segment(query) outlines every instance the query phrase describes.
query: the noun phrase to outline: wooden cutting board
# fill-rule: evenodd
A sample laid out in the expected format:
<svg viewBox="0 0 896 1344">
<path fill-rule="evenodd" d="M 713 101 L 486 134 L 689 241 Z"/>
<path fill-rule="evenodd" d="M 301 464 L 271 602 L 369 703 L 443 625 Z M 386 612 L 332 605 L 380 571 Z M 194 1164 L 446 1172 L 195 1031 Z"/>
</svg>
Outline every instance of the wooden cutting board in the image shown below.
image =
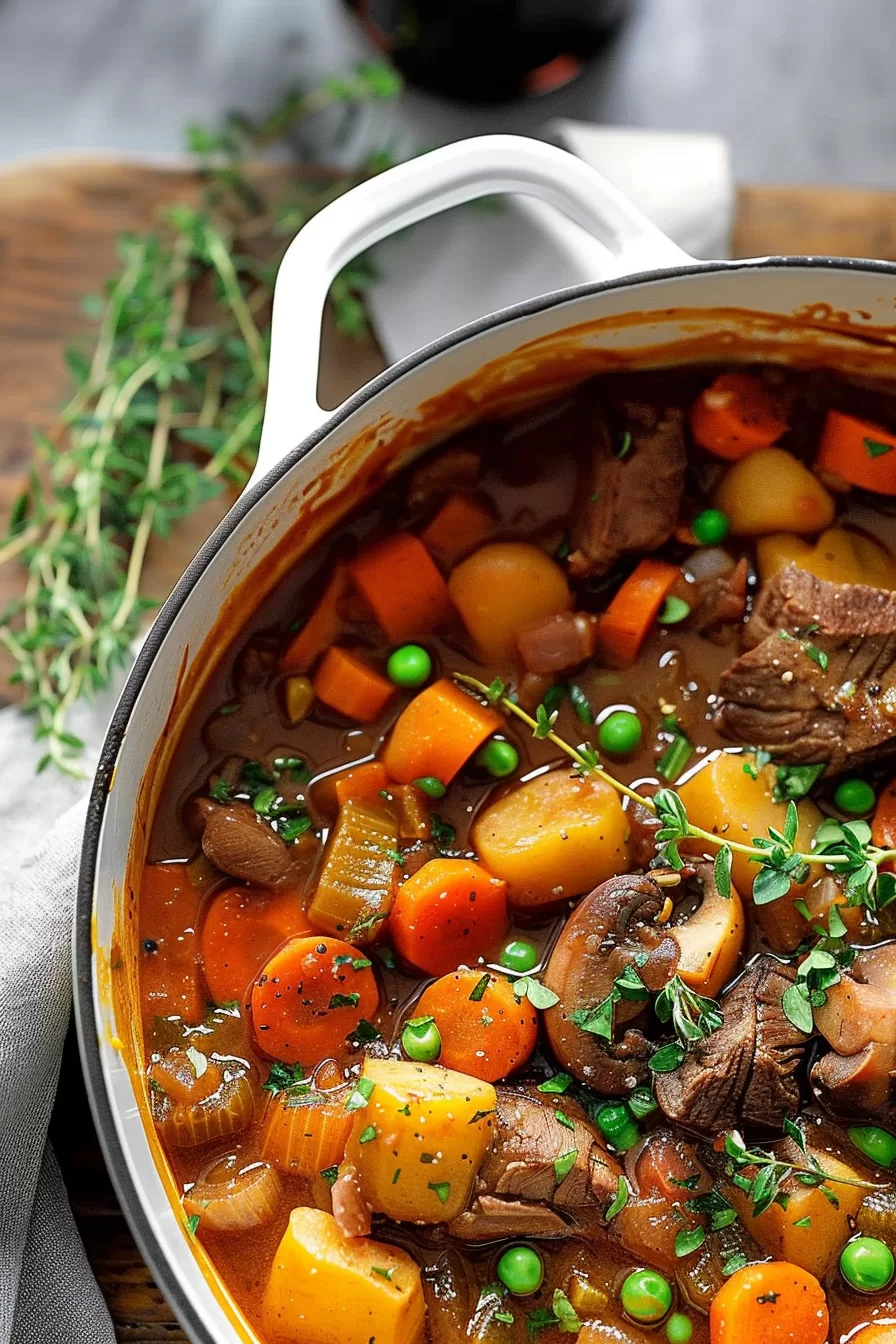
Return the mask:
<svg viewBox="0 0 896 1344">
<path fill-rule="evenodd" d="M 159 208 L 197 193 L 196 180 L 177 170 L 98 159 L 64 158 L 30 162 L 0 171 L 0 525 L 5 525 L 12 504 L 24 484 L 32 454 L 32 429 L 48 427 L 69 389 L 62 349 L 91 329 L 79 303 L 83 295 L 98 292 L 115 269 L 115 238 L 121 231 L 149 229 Z M 73 1035 L 67 1045 L 51 1137 L 68 1183 L 72 1206 L 90 1258 L 111 1311 L 119 1339 L 134 1344 L 179 1344 L 186 1340 L 133 1243 L 106 1174 L 91 1123 Z M 740 187 L 734 241 L 734 256 L 804 253 L 896 259 L 896 194 L 836 188 Z M 325 328 L 321 388 L 324 405 L 334 405 L 384 367 L 375 344 L 348 341 L 329 327 Z M 145 587 L 155 598 L 164 596 L 216 522 L 227 502 L 217 501 L 180 525 L 171 541 L 151 551 Z M 13 565 L 0 572 L 0 604 L 22 590 L 22 571 Z M 0 695 L 10 666 L 0 659 Z"/>
</svg>

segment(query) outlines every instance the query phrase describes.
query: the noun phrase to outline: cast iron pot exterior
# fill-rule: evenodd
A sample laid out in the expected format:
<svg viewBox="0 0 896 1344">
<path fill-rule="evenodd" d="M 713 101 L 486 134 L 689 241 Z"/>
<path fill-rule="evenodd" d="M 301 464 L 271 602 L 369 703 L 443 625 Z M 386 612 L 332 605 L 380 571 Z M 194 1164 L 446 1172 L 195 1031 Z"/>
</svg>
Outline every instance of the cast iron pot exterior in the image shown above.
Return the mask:
<svg viewBox="0 0 896 1344">
<path fill-rule="evenodd" d="M 141 784 L 167 726 L 174 689 L 210 634 L 223 601 L 275 548 L 300 491 L 337 466 L 327 491 L 337 497 L 364 460 L 364 448 L 347 465 L 345 447 L 390 416 L 393 423 L 413 419 L 418 407 L 498 360 L 513 364 L 514 352 L 565 332 L 570 343 L 596 348 L 588 327 L 599 322 L 598 346 L 630 351 L 717 333 L 716 359 L 724 360 L 727 336 L 742 320 L 731 313 L 754 314 L 765 357 L 787 358 L 796 313 L 815 326 L 822 355 L 843 370 L 866 368 L 867 337 L 874 334 L 878 371 L 885 373 L 896 352 L 887 335 L 896 315 L 896 266 L 879 262 L 811 258 L 695 263 L 654 228 L 599 176 L 562 150 L 512 137 L 488 137 L 451 146 L 389 172 L 336 202 L 303 229 L 284 260 L 275 299 L 270 388 L 258 475 L 185 572 L 148 633 L 110 725 L 90 797 L 82 857 L 74 934 L 75 1004 L 82 1058 L 91 1104 L 109 1170 L 131 1229 L 158 1282 L 194 1344 L 233 1344 L 258 1338 L 220 1287 L 214 1287 L 166 1190 L 147 1131 L 145 1108 L 117 1042 L 131 1031 L 131 1023 L 118 1020 L 109 987 L 109 952 L 128 900 L 128 858 L 137 828 Z M 609 249 L 613 278 L 540 297 L 469 325 L 418 351 L 368 384 L 331 415 L 320 411 L 315 398 L 319 317 L 331 278 L 348 259 L 397 228 L 460 201 L 505 190 L 530 192 L 553 202 L 596 234 Z M 637 311 L 649 315 L 641 325 L 630 320 Z M 855 336 L 843 328 L 848 316 L 855 322 Z"/>
</svg>

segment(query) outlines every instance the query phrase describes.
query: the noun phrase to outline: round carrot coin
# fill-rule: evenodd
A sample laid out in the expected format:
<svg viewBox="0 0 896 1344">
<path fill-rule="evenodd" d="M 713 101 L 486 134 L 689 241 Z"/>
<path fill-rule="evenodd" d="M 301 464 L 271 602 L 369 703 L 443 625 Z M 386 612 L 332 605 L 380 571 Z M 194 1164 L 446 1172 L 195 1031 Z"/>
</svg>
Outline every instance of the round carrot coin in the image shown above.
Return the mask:
<svg viewBox="0 0 896 1344">
<path fill-rule="evenodd" d="M 242 1005 L 253 980 L 278 948 L 291 937 L 312 933 L 313 929 L 303 907 L 300 893 L 293 888 L 280 891 L 239 887 L 229 887 L 215 894 L 209 902 L 203 921 L 200 942 L 204 979 L 213 1003 L 219 1005 L 236 1001 Z"/>
<path fill-rule="evenodd" d="M 251 1008 L 254 1037 L 259 1048 L 268 1056 L 291 1064 L 301 1061 L 308 1071 L 325 1058 L 345 1054 L 347 1037 L 356 1030 L 360 1021 L 374 1017 L 380 999 L 370 960 L 359 950 L 338 939 L 315 936 L 293 938 L 268 961 L 251 990 Z"/>
<path fill-rule="evenodd" d="M 490 1082 L 496 1082 L 520 1068 L 528 1059 L 535 1047 L 538 1029 L 538 1014 L 526 998 L 516 999 L 511 981 L 486 972 L 463 969 L 438 979 L 425 990 L 414 1011 L 414 1017 L 433 1017 L 441 1038 L 441 1051 L 438 1062 L 445 1067 Z"/>
</svg>

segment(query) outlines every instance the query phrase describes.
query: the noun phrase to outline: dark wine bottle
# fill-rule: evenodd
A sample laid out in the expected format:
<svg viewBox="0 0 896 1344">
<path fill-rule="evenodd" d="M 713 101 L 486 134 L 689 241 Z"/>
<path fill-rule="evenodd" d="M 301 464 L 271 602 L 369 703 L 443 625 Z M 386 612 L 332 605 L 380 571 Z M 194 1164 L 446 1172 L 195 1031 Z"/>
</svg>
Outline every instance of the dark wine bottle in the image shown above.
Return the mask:
<svg viewBox="0 0 896 1344">
<path fill-rule="evenodd" d="M 480 103 L 492 103 L 549 92 L 571 81 L 608 40 L 623 16 L 627 0 L 347 0 L 376 46 L 383 50 L 411 83 L 453 98 Z"/>
</svg>

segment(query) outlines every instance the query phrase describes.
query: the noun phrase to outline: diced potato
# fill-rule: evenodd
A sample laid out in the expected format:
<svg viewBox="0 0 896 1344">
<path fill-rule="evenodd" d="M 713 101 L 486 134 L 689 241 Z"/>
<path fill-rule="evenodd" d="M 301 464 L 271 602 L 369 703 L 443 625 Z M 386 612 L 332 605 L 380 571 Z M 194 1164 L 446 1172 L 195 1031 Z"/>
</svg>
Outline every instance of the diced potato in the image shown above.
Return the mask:
<svg viewBox="0 0 896 1344">
<path fill-rule="evenodd" d="M 571 608 L 572 598 L 565 574 L 561 567 L 538 547 L 527 542 L 507 541 L 486 544 L 455 567 L 449 578 L 448 588 L 452 600 L 484 658 L 499 669 L 518 660 L 517 639 L 522 630 L 543 618 Z"/>
<path fill-rule="evenodd" d="M 350 800 L 343 804 L 325 850 L 324 861 L 316 891 L 308 910 L 308 916 L 315 929 L 355 942 L 368 942 L 379 933 L 391 906 L 393 895 L 394 856 L 398 842 L 398 824 L 394 809 L 384 802 L 382 806 L 372 807 Z"/>
<path fill-rule="evenodd" d="M 505 795 L 479 815 L 472 832 L 472 845 L 489 872 L 508 883 L 507 902 L 516 907 L 538 906 L 585 893 L 611 876 L 628 871 L 628 823 L 616 791 L 602 780 L 580 777 L 560 768 L 537 777 Z"/>
<path fill-rule="evenodd" d="M 330 1214 L 312 1208 L 296 1208 L 275 1254 L 263 1303 L 264 1325 L 272 1340 L 311 1344 L 418 1344 L 423 1340 L 425 1309 L 419 1269 L 409 1255 L 397 1248 L 364 1238 L 345 1239 Z"/>
<path fill-rule="evenodd" d="M 777 533 L 758 539 L 757 556 L 761 580 L 766 582 L 791 563 L 823 580 L 840 583 L 860 583 L 889 590 L 896 590 L 896 562 L 882 544 L 865 535 L 838 526 L 823 532 L 814 545 L 790 533 Z"/>
<path fill-rule="evenodd" d="M 807 467 L 783 449 L 772 447 L 751 453 L 738 461 L 726 474 L 716 492 L 714 504 L 728 516 L 734 535 L 757 536 L 782 532 L 814 534 L 830 526 L 834 518 L 835 508 L 833 497 Z"/>
<path fill-rule="evenodd" d="M 366 1058 L 362 1076 L 372 1088 L 367 1104 L 358 1110 L 344 1156 L 358 1171 L 363 1195 L 373 1209 L 395 1220 L 422 1223 L 447 1223 L 462 1212 L 469 1200 L 474 1179 L 493 1137 L 496 1094 L 493 1085 L 435 1065 Z"/>
<path fill-rule="evenodd" d="M 775 1203 L 756 1218 L 752 1217 L 752 1198 L 732 1184 L 726 1193 L 744 1225 L 762 1249 L 775 1258 L 795 1264 L 822 1279 L 834 1265 L 852 1231 L 849 1220 L 854 1219 L 866 1191 L 860 1188 L 837 1183 L 830 1186 L 840 1207 L 835 1207 L 820 1187 L 807 1187 L 791 1177 L 783 1188 L 788 1197 L 786 1209 Z M 864 1174 L 821 1150 L 813 1153 L 823 1169 L 832 1176 L 864 1180 Z"/>
<path fill-rule="evenodd" d="M 750 844 L 754 837 L 766 837 L 770 825 L 783 830 L 787 803 L 774 801 L 772 794 L 776 777 L 775 767 L 766 764 L 755 780 L 744 768 L 753 758 L 739 753 L 723 752 L 713 758 L 677 789 L 692 823 L 704 829 L 732 840 Z M 790 951 L 799 944 L 806 932 L 806 921 L 794 908 L 793 901 L 804 896 L 805 887 L 794 884 L 789 895 L 756 910 L 756 917 L 765 936 L 776 951 Z M 822 819 L 819 809 L 810 800 L 804 799 L 797 803 L 800 823 L 796 839 L 796 847 L 806 852 Z M 732 868 L 733 881 L 745 901 L 749 901 L 757 869 L 748 856 L 734 852 Z M 700 852 L 708 846 L 697 840 L 685 846 L 692 852 Z"/>
</svg>

